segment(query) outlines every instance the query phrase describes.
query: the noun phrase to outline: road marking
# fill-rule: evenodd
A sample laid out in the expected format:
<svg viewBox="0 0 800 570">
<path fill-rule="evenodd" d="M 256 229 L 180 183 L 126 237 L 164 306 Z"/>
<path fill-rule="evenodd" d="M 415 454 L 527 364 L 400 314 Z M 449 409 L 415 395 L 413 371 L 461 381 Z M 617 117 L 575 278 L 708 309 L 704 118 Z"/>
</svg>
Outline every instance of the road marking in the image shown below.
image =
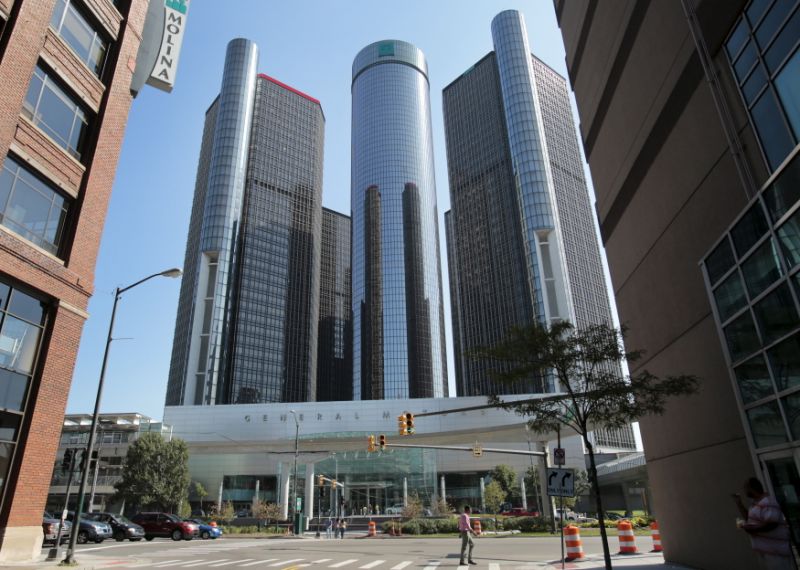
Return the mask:
<svg viewBox="0 0 800 570">
<path fill-rule="evenodd" d="M 198 562 L 185 565 L 184 567 L 193 567 L 202 565 L 208 563 L 205 561 L 202 561 Z M 217 563 L 222 562 L 227 560 L 229 559 L 221 559 L 223 560 L 219 560 L 209 561 L 212 562 Z"/>
<path fill-rule="evenodd" d="M 158 565 L 174 562 L 180 562 L 182 559 L 175 559 L 171 560 L 154 561 L 143 564 L 138 564 L 131 567 L 135 568 L 152 567 Z"/>
<path fill-rule="evenodd" d="M 400 563 L 391 568 L 390 570 L 401 570 L 406 567 L 412 564 L 412 561 L 404 561 Z"/>
<path fill-rule="evenodd" d="M 329 566 L 331 568 L 339 568 L 358 561 L 358 559 L 349 559 Z"/>
<path fill-rule="evenodd" d="M 249 562 L 245 564 L 241 564 L 240 566 L 243 567 L 247 567 L 265 563 L 270 562 L 277 560 L 278 559 L 273 558 L 272 559 L 260 560 L 252 562 Z"/>
<path fill-rule="evenodd" d="M 441 561 L 429 561 L 429 565 L 423 568 L 425 569 L 422 570 L 438 570 L 437 568 L 441 563 Z"/>
<path fill-rule="evenodd" d="M 459 565 L 457 568 L 457 570 L 464 570 L 468 568 L 468 565 Z"/>
<path fill-rule="evenodd" d="M 291 559 L 283 561 L 280 561 L 269 565 L 270 567 L 274 567 L 291 564 L 292 562 L 296 562 L 304 560 L 305 559 L 302 558 L 298 559 Z"/>
<path fill-rule="evenodd" d="M 223 562 L 218 563 L 214 564 L 211 564 L 210 567 L 217 567 L 226 566 L 234 564 L 241 562 L 248 562 L 253 560 L 255 559 L 241 559 L 243 560 L 238 560 Z"/>
<path fill-rule="evenodd" d="M 156 567 L 181 566 L 187 564 L 197 562 L 204 562 L 200 558 L 195 560 L 184 560 L 177 562 L 171 562 L 167 563 L 161 562 L 153 566 Z"/>
<path fill-rule="evenodd" d="M 330 561 L 333 559 L 326 558 L 325 559 L 321 559 L 310 562 L 313 564 L 316 564 Z"/>
<path fill-rule="evenodd" d="M 489 570 L 500 570 L 500 565 L 495 563 L 490 563 L 488 566 Z"/>
<path fill-rule="evenodd" d="M 359 568 L 363 570 L 370 569 L 375 567 L 387 561 L 383 560 L 377 560 L 360 567 Z"/>
</svg>

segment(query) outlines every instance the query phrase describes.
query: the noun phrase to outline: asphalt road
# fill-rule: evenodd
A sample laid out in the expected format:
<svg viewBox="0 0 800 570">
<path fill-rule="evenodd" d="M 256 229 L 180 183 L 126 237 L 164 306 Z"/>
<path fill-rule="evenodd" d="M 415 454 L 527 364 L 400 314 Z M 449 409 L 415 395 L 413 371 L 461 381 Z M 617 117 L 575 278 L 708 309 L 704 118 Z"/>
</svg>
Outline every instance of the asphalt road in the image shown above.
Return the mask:
<svg viewBox="0 0 800 570">
<path fill-rule="evenodd" d="M 309 539 L 251 539 L 224 537 L 220 539 L 175 542 L 165 539 L 156 539 L 152 542 L 122 543 L 107 541 L 100 545 L 93 544 L 77 546 L 76 558 L 83 567 L 107 568 L 241 568 L 252 570 L 297 570 L 305 568 L 313 570 L 434 570 L 459 567 L 459 538 L 357 538 L 353 536 L 343 540 Z M 522 567 L 539 568 L 543 564 L 561 559 L 559 537 L 477 537 L 473 556 L 478 565 L 470 567 L 476 570 L 510 570 Z M 584 550 L 589 558 L 602 554 L 600 538 L 588 537 L 583 540 Z M 651 546 L 646 538 L 640 540 L 639 548 L 646 553 Z M 661 562 L 661 557 L 645 556 L 641 561 Z M 612 553 L 617 545 L 612 543 Z"/>
</svg>

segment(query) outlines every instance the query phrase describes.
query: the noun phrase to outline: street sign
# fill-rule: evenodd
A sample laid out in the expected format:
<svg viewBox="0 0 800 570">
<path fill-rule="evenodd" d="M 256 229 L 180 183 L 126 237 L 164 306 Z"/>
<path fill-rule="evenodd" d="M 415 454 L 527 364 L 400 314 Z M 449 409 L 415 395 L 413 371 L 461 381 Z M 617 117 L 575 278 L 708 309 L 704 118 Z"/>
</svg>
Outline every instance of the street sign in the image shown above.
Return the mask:
<svg viewBox="0 0 800 570">
<path fill-rule="evenodd" d="M 303 501 L 302 497 L 296 497 L 296 512 L 298 512 L 302 511 L 302 507 Z"/>
<path fill-rule="evenodd" d="M 574 490 L 574 480 L 575 478 L 573 469 L 547 469 L 547 492 L 548 496 L 565 497 L 572 497 L 575 495 Z"/>
<path fill-rule="evenodd" d="M 554 465 L 561 466 L 565 464 L 565 448 L 555 448 L 553 451 L 553 461 Z"/>
<path fill-rule="evenodd" d="M 473 447 L 472 452 L 473 452 L 473 456 L 477 458 L 482 456 L 483 450 L 481 444 L 476 441 Z"/>
</svg>

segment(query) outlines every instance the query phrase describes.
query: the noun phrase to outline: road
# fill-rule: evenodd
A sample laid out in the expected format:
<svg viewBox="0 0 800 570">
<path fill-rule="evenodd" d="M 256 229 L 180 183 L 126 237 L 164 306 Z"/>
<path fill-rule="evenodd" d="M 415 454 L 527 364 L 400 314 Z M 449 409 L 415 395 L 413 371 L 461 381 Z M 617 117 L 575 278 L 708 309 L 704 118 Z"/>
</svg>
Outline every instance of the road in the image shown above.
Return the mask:
<svg viewBox="0 0 800 570">
<path fill-rule="evenodd" d="M 249 570 L 299 570 L 303 568 L 314 570 L 436 570 L 455 567 L 459 570 L 516 570 L 522 568 L 545 568 L 560 557 L 559 537 L 483 537 L 476 539 L 474 554 L 477 566 L 459 567 L 460 540 L 456 538 L 350 538 L 334 540 L 307 538 L 253 539 L 225 537 L 215 540 L 174 542 L 164 539 L 156 539 L 151 542 L 126 543 L 106 542 L 100 545 L 82 545 L 77 548 L 76 558 L 82 567 L 105 568 L 245 568 Z M 588 537 L 584 539 L 584 549 L 588 557 L 595 559 L 603 552 L 599 538 Z M 651 555 L 644 555 L 636 559 L 643 563 L 662 563 L 663 557 Z M 641 538 L 640 549 L 646 552 L 651 546 Z"/>
</svg>

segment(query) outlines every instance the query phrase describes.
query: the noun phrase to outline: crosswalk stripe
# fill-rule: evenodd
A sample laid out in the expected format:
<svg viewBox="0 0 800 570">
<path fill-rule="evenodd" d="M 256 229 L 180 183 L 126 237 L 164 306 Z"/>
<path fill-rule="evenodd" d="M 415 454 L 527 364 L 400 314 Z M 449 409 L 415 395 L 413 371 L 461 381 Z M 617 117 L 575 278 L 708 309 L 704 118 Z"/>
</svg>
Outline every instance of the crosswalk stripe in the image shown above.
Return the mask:
<svg viewBox="0 0 800 570">
<path fill-rule="evenodd" d="M 209 565 L 212 567 L 216 567 L 227 566 L 238 563 L 243 562 L 248 562 L 254 560 L 252 559 L 243 559 L 239 560 L 236 560 L 224 562 Z"/>
<path fill-rule="evenodd" d="M 317 564 L 330 561 L 333 559 L 326 558 L 325 559 L 321 559 L 313 561 L 312 560 L 312 564 Z"/>
<path fill-rule="evenodd" d="M 265 563 L 270 562 L 277 560 L 278 559 L 272 558 L 271 559 L 261 560 L 245 563 L 247 564 L 242 564 L 239 566 L 244 567 L 252 566 Z"/>
<path fill-rule="evenodd" d="M 370 569 L 380 565 L 381 564 L 385 562 L 385 560 L 377 560 L 360 567 L 359 568 L 363 570 Z"/>
<path fill-rule="evenodd" d="M 422 570 L 438 570 L 437 568 L 441 563 L 441 561 L 429 561 L 429 565 L 423 568 L 425 569 Z"/>
<path fill-rule="evenodd" d="M 406 567 L 413 563 L 411 562 L 413 561 L 404 561 L 400 563 L 391 568 L 390 570 L 401 570 Z"/>
<path fill-rule="evenodd" d="M 291 564 L 292 562 L 296 562 L 304 560 L 305 559 L 301 558 L 299 559 L 291 559 L 283 561 L 280 561 L 269 565 L 270 567 L 274 567 L 279 566 Z"/>
<path fill-rule="evenodd" d="M 358 561 L 358 559 L 349 559 L 329 566 L 331 568 L 339 568 Z"/>
<path fill-rule="evenodd" d="M 491 563 L 488 565 L 488 569 L 491 570 L 500 570 L 500 565 L 495 563 Z"/>
<path fill-rule="evenodd" d="M 459 565 L 457 569 L 458 570 L 466 570 L 468 567 L 468 565 Z"/>
<path fill-rule="evenodd" d="M 182 566 L 188 564 L 199 562 L 203 562 L 205 560 L 201 559 L 187 560 L 185 559 L 178 562 L 172 562 L 167 564 L 163 563 L 156 565 L 156 567 Z"/>
<path fill-rule="evenodd" d="M 184 568 L 199 566 L 207 563 L 205 562 L 207 561 L 198 561 L 200 562 L 185 565 Z M 229 559 L 223 559 L 221 560 L 214 560 L 209 562 L 221 562 Z"/>
<path fill-rule="evenodd" d="M 137 564 L 131 567 L 133 568 L 154 567 L 155 566 L 172 562 L 179 562 L 181 559 L 175 559 L 171 560 L 151 561 L 144 564 Z"/>
</svg>

